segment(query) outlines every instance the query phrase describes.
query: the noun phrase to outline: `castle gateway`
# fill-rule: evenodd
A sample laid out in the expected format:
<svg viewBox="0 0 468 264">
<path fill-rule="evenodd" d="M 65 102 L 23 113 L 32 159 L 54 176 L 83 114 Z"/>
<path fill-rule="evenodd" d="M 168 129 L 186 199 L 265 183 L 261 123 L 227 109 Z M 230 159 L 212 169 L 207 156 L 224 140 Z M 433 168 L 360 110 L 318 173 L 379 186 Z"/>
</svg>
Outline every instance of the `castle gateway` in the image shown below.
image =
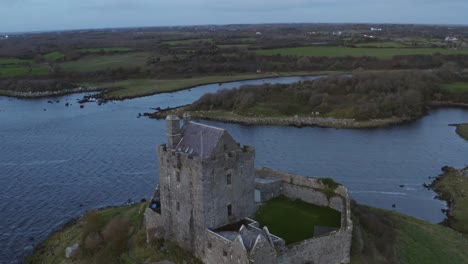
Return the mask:
<svg viewBox="0 0 468 264">
<path fill-rule="evenodd" d="M 352 223 L 350 217 L 350 202 L 347 190 L 342 185 L 330 187 L 324 180 L 311 178 L 265 169 L 255 170 L 255 151 L 253 147 L 240 146 L 225 129 L 198 123 L 185 119 L 182 128 L 180 118 L 170 115 L 166 118 L 167 128 L 168 144 L 158 146 L 159 174 L 159 182 L 149 207 L 145 212 L 145 221 L 148 243 L 152 240 L 163 240 L 176 244 L 193 254 L 205 263 L 215 264 L 220 263 L 345 263 L 349 262 L 352 233 Z M 262 222 L 274 221 L 271 233 L 267 225 L 255 220 L 257 209 L 276 199 L 282 199 L 280 203 L 299 203 L 330 211 L 338 216 L 338 224 L 333 226 L 328 225 L 326 221 L 319 226 L 311 224 L 309 231 L 302 233 L 294 227 L 296 223 L 292 223 L 291 234 L 298 233 L 300 241 L 286 233 L 287 240 L 274 233 L 274 229 L 285 230 L 276 226 L 284 221 L 285 226 L 296 219 L 274 219 L 268 214 L 268 210 L 281 210 L 274 207 L 280 202 L 275 202 L 263 210 Z M 300 238 L 305 234 L 305 239 Z"/>
</svg>

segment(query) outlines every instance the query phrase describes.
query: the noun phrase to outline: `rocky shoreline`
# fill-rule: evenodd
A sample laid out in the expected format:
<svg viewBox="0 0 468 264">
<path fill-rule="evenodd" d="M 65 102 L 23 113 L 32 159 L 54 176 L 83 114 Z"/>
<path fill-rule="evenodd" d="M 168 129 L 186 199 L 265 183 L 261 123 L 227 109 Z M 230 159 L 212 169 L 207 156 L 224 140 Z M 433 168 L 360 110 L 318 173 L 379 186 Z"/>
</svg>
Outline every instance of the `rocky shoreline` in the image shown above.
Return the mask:
<svg viewBox="0 0 468 264">
<path fill-rule="evenodd" d="M 414 121 L 414 118 L 397 118 L 375 119 L 364 121 L 360 121 L 353 119 L 343 119 L 328 117 L 305 117 L 301 116 L 283 117 L 248 117 L 231 114 L 227 114 L 222 112 L 187 111 L 193 119 L 200 119 L 217 121 L 229 123 L 235 123 L 245 125 L 275 125 L 284 126 L 307 127 L 341 128 L 350 128 L 357 129 L 385 127 Z M 145 113 L 145 116 L 156 119 L 162 119 L 170 114 L 174 114 L 182 116 L 185 111 L 185 107 L 177 107 L 179 108 L 166 109 L 153 113 Z"/>
<path fill-rule="evenodd" d="M 102 90 L 102 88 L 96 87 L 85 88 L 83 87 L 78 87 L 78 88 L 63 90 L 54 91 L 34 92 L 18 92 L 12 91 L 0 90 L 0 96 L 4 96 L 20 98 L 34 98 L 49 97 L 65 95 L 75 93 L 93 92 Z"/>
<path fill-rule="evenodd" d="M 460 179 L 468 178 L 468 166 L 462 169 L 458 169 L 448 166 L 444 166 L 442 169 L 443 173 L 435 178 L 430 184 L 423 185 L 437 193 L 436 199 L 447 202 L 447 209 L 443 209 L 443 213 L 446 215 L 446 219 L 440 224 L 447 226 L 460 232 L 455 226 L 455 222 L 460 220 L 455 218 L 455 211 L 457 206 L 467 206 L 465 205 L 458 205 L 456 197 L 460 195 L 460 193 L 463 197 L 468 190 L 454 190 L 449 187 L 451 183 L 445 180 L 449 177 L 456 177 Z"/>
</svg>

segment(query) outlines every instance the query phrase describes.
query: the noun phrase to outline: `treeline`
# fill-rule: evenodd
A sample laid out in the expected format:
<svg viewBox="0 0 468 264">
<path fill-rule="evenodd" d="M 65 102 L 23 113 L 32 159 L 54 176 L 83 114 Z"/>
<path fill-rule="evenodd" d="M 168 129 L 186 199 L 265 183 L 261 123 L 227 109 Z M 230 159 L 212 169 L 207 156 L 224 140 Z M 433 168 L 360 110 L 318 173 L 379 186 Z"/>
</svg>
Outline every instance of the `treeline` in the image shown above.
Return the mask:
<svg viewBox="0 0 468 264">
<path fill-rule="evenodd" d="M 429 101 L 439 98 L 450 97 L 449 93 L 440 88 L 441 78 L 438 74 L 420 71 L 403 71 L 399 72 L 376 73 L 372 72 L 356 72 L 351 76 L 342 76 L 330 77 L 290 84 L 267 84 L 259 86 L 246 86 L 234 89 L 205 94 L 191 106 L 189 110 L 196 111 L 200 110 L 207 111 L 216 110 L 227 111 L 242 115 L 253 116 L 274 116 L 309 115 L 327 116 L 341 118 L 355 118 L 359 120 L 366 120 L 379 118 L 402 117 L 417 117 L 423 114 Z"/>
<path fill-rule="evenodd" d="M 65 81 L 57 80 L 26 80 L 8 79 L 6 80 L 0 80 L 0 90 L 12 91 L 21 93 L 32 92 L 45 92 L 64 91 L 77 88 L 79 87 L 74 83 Z"/>
</svg>

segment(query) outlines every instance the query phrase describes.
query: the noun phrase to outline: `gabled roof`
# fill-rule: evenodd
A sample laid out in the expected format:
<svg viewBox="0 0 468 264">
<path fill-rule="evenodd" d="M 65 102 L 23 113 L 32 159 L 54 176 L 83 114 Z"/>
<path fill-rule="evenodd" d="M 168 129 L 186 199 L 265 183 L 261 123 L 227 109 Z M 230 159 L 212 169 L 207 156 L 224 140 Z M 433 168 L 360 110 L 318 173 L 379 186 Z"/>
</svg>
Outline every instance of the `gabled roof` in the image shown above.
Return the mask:
<svg viewBox="0 0 468 264">
<path fill-rule="evenodd" d="M 175 149 L 178 151 L 181 151 L 194 156 L 198 156 L 204 158 L 211 157 L 215 149 L 222 137 L 225 132 L 224 129 L 206 125 L 190 121 L 182 127 L 181 138 Z"/>
</svg>

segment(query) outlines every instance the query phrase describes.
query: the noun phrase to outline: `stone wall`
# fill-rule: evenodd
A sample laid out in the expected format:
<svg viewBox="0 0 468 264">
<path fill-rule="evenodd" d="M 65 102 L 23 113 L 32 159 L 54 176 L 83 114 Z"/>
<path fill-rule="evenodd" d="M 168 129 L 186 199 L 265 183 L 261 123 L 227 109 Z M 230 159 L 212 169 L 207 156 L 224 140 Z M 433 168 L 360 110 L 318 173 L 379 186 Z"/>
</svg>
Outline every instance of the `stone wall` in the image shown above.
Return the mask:
<svg viewBox="0 0 468 264">
<path fill-rule="evenodd" d="M 303 263 L 329 264 L 350 263 L 350 250 L 352 238 L 352 227 L 348 227 L 331 233 L 331 234 L 306 240 L 289 248 L 290 249 L 278 257 L 278 263 L 285 264 L 305 264 Z"/>
<path fill-rule="evenodd" d="M 328 198 L 326 194 L 320 190 L 329 188 L 323 185 L 319 179 L 310 178 L 264 168 L 256 171 L 256 176 L 259 177 L 281 180 L 281 184 L 280 191 L 282 195 L 294 199 L 300 199 L 309 203 L 321 206 L 326 206 L 341 212 L 341 225 L 340 229 L 325 235 L 306 240 L 292 246 L 290 245 L 288 249 L 280 254 L 277 259 L 277 263 L 290 263 L 294 264 L 313 263 L 349 263 L 350 259 L 350 250 L 352 238 L 352 232 L 353 228 L 351 218 L 349 193 L 345 187 L 339 186 L 335 191 L 335 196 Z"/>
<path fill-rule="evenodd" d="M 269 168 L 260 168 L 262 169 L 257 169 L 256 172 L 257 177 L 262 177 L 278 179 L 286 183 L 294 184 L 295 185 L 318 189 L 323 189 L 327 187 L 321 183 L 319 179 L 296 175 L 294 174 L 283 172 L 273 170 Z"/>
<path fill-rule="evenodd" d="M 281 195 L 281 191 L 282 181 L 278 180 L 266 182 L 258 182 L 256 179 L 255 185 L 255 189 L 259 191 L 260 193 L 260 201 L 258 202 L 264 202 L 279 196 Z"/>
<path fill-rule="evenodd" d="M 162 227 L 163 221 L 162 223 L 161 215 L 155 212 L 151 209 L 150 208 L 146 208 L 144 215 L 144 221 L 146 230 L 147 244 L 151 241 L 156 239 L 160 239 L 164 238 L 164 228 Z"/>
<path fill-rule="evenodd" d="M 287 183 L 283 183 L 282 185 L 282 189 L 281 194 L 292 199 L 299 199 L 309 203 L 321 206 L 328 206 L 329 202 L 327 196 L 323 193 L 319 191 L 314 191 L 313 189 L 306 187 L 296 185 Z"/>
</svg>

